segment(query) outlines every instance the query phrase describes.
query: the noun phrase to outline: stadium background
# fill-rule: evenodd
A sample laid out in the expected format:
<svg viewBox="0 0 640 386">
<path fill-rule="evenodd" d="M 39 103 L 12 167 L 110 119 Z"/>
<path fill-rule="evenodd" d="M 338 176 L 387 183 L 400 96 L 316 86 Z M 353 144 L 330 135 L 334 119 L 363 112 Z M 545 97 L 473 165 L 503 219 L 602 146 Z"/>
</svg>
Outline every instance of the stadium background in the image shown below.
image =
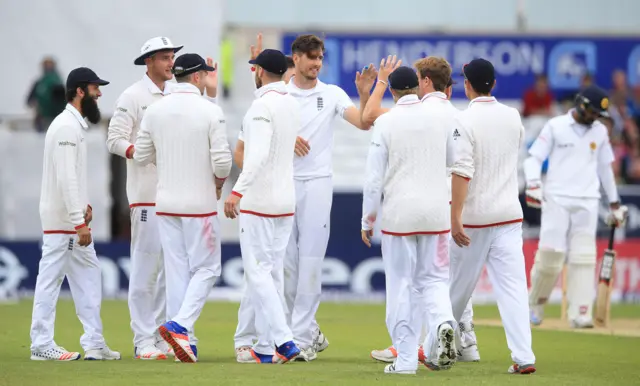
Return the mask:
<svg viewBox="0 0 640 386">
<path fill-rule="evenodd" d="M 118 95 L 145 72 L 132 64 L 144 40 L 161 34 L 186 47 L 182 51 L 214 57 L 220 64 L 219 101 L 227 115 L 229 144 L 234 148 L 242 116 L 252 99 L 252 76 L 245 61 L 257 33 L 263 31 L 265 47 L 275 47 L 289 53 L 290 42 L 299 33 L 311 32 L 324 36 L 327 51 L 321 80 L 343 87 L 358 102 L 353 81 L 356 70 L 389 54 L 397 54 L 408 64 L 425 55 L 446 56 L 457 74 L 463 63 L 479 55 L 494 61 L 497 73 L 496 97 L 506 103 L 522 109 L 522 96 L 534 83 L 536 74 L 546 74 L 554 97 L 553 114 L 565 112 L 567 106 L 558 100 L 570 98 L 579 88 L 588 72 L 601 87 L 613 89 L 612 75 L 617 69 L 625 73 L 628 88 L 622 103 L 614 105 L 616 120 L 610 125 L 622 201 L 631 208 L 627 227 L 616 234 L 618 257 L 614 301 L 634 302 L 640 298 L 640 190 L 640 158 L 636 114 L 640 114 L 640 32 L 636 15 L 640 14 L 640 1 L 613 0 L 604 5 L 596 0 L 486 0 L 480 3 L 469 0 L 451 2 L 399 0 L 384 2 L 326 0 L 322 2 L 226 0 L 183 0 L 178 4 L 169 0 L 89 2 L 77 0 L 0 1 L 0 34 L 4 39 L 5 54 L 0 64 L 4 79 L 0 92 L 0 302 L 31 295 L 37 274 L 41 233 L 38 211 L 44 133 L 35 130 L 34 111 L 25 104 L 31 87 L 41 74 L 42 58 L 52 55 L 63 80 L 73 67 L 88 66 L 113 83 L 105 87 L 99 104 L 105 120 L 88 131 L 91 203 L 94 209 L 93 233 L 103 270 L 104 298 L 122 297 L 127 290 L 129 258 L 129 214 L 124 187 L 125 177 L 124 161 L 108 154 L 105 144 L 106 126 Z M 363 172 L 369 135 L 342 123 L 335 130 L 334 167 L 334 195 L 330 240 L 323 276 L 324 298 L 336 300 L 384 301 L 384 279 L 379 244 L 368 250 L 359 239 L 359 225 Z M 242 283 L 242 267 L 237 239 L 237 223 L 221 217 L 223 232 L 223 274 L 211 297 L 238 300 Z M 539 212 L 526 210 L 524 252 L 530 269 L 537 242 Z M 548 117 L 535 115 L 524 118 L 528 145 L 532 142 Z M 477 303 L 495 301 L 485 274 L 474 295 Z M 456 106 L 463 108 L 467 103 L 459 82 L 453 93 Z M 606 226 L 601 220 L 599 236 L 606 234 Z M 225 195 L 238 173 L 235 167 Z M 607 215 L 604 202 L 599 217 Z M 560 299 L 557 290 L 551 301 Z M 223 86 L 229 93 L 223 97 Z"/>
</svg>

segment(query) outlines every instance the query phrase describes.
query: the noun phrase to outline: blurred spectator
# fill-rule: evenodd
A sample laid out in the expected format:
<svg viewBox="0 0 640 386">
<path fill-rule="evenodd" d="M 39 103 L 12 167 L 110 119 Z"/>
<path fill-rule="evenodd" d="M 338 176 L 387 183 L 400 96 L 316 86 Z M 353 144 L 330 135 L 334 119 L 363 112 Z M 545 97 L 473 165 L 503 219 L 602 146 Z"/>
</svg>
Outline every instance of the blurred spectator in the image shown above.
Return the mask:
<svg viewBox="0 0 640 386">
<path fill-rule="evenodd" d="M 625 105 L 628 111 L 629 116 L 635 116 L 634 110 L 634 106 L 632 94 L 629 86 L 627 82 L 627 78 L 626 73 L 622 70 L 618 69 L 613 72 L 612 77 L 612 88 L 610 91 L 610 97 L 612 104 L 618 106 Z"/>
<path fill-rule="evenodd" d="M 526 91 L 523 98 L 523 116 L 526 117 L 532 115 L 538 115 L 549 116 L 553 115 L 552 110 L 552 105 L 554 97 L 549 89 L 547 76 L 543 74 L 537 74 L 534 86 Z"/>
<path fill-rule="evenodd" d="M 66 105 L 65 90 L 62 80 L 57 70 L 55 61 L 50 57 L 46 57 L 42 63 L 42 73 L 32 86 L 27 99 L 27 104 L 31 107 L 35 109 L 35 115 L 34 122 L 36 130 L 41 132 L 45 131 L 56 116 L 63 111 Z"/>
<path fill-rule="evenodd" d="M 585 73 L 581 79 L 580 84 L 578 89 L 570 90 L 564 93 L 559 97 L 559 101 L 561 104 L 563 111 L 566 112 L 574 106 L 574 102 L 576 94 L 582 89 L 594 84 L 593 77 L 590 73 Z"/>
</svg>

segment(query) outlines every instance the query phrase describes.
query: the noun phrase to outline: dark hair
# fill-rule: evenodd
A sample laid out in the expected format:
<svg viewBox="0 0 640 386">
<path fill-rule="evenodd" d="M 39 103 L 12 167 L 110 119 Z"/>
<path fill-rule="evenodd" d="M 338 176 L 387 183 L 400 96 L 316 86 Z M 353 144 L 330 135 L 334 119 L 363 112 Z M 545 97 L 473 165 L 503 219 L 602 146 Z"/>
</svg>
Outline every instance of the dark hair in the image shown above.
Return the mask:
<svg viewBox="0 0 640 386">
<path fill-rule="evenodd" d="M 77 93 L 77 88 L 81 88 L 86 94 L 88 91 L 88 84 L 86 83 L 81 83 L 76 85 L 77 86 L 72 89 L 67 89 L 66 92 L 66 98 L 67 102 L 72 102 L 75 97 L 76 97 Z"/>
<path fill-rule="evenodd" d="M 293 54 L 299 53 L 304 54 L 309 54 L 310 52 L 319 50 L 324 53 L 325 48 L 322 39 L 314 35 L 301 35 L 296 38 L 292 44 L 291 50 Z"/>
<path fill-rule="evenodd" d="M 293 68 L 295 66 L 294 63 L 292 56 L 287 55 L 286 57 L 287 67 L 289 68 Z"/>
<path fill-rule="evenodd" d="M 490 95 L 491 92 L 493 88 L 493 84 L 492 82 L 489 86 L 483 83 L 476 85 L 470 82 L 471 87 L 477 94 L 481 96 L 485 96 Z"/>
</svg>

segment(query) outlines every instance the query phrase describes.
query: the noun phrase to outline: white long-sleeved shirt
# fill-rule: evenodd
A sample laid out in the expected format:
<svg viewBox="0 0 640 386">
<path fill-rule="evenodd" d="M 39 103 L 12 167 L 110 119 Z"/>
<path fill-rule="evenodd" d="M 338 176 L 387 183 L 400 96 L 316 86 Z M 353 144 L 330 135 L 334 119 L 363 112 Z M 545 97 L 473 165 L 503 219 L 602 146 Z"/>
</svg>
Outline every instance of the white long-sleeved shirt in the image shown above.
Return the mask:
<svg viewBox="0 0 640 386">
<path fill-rule="evenodd" d="M 156 215 L 192 217 L 214 216 L 217 212 L 217 203 L 215 178 L 224 179 L 228 176 L 231 168 L 232 158 L 227 139 L 225 119 L 221 108 L 203 98 L 196 87 L 187 83 L 180 83 L 172 87 L 171 93 L 147 108 L 135 145 L 134 160 L 142 164 L 155 162 L 157 166 L 158 179 L 156 203 Z"/>
<path fill-rule="evenodd" d="M 531 157 L 525 160 L 524 167 L 526 181 L 529 185 L 541 182 L 541 166 L 545 159 L 549 158 L 549 166 L 543 189 L 545 195 L 581 198 L 600 198 L 600 186 L 601 182 L 610 202 L 618 202 L 619 198 L 611 164 L 615 159 L 609 140 L 607 128 L 600 122 L 596 121 L 590 128 L 576 122 L 571 111 L 569 113 L 553 118 L 546 124 L 538 137 L 529 150 Z"/>
<path fill-rule="evenodd" d="M 293 175 L 294 148 L 300 125 L 300 110 L 296 99 L 287 93 L 285 82 L 275 82 L 262 87 L 255 92 L 256 98 L 243 119 L 243 126 L 245 146 L 243 169 L 231 193 L 242 198 L 240 205 L 240 212 L 269 217 L 293 216 L 295 208 L 295 193 Z"/>
<path fill-rule="evenodd" d="M 366 230 L 371 230 L 380 208 L 381 197 L 384 193 L 384 202 L 382 203 L 381 226 L 383 233 L 398 236 L 448 233 L 450 228 L 449 187 L 447 175 L 447 167 L 453 165 L 455 158 L 453 140 L 451 133 L 455 123 L 453 115 L 438 103 L 422 103 L 416 95 L 408 95 L 399 99 L 396 105 L 388 112 L 378 117 L 374 124 L 374 132 L 367 161 L 366 178 L 364 189 L 362 227 Z"/>
<path fill-rule="evenodd" d="M 85 225 L 84 217 L 88 205 L 87 182 L 87 151 L 84 139 L 84 133 L 89 126 L 76 108 L 68 104 L 63 112 L 54 119 L 47 131 L 45 138 L 42 184 L 39 209 L 43 231 L 47 234 L 75 234 L 77 229 Z"/>
<path fill-rule="evenodd" d="M 457 115 L 457 127 L 453 134 L 456 145 L 457 161 L 451 169 L 454 174 L 470 179 L 469 189 L 462 215 L 463 225 L 470 228 L 477 228 L 522 222 L 523 214 L 518 195 L 518 154 L 524 140 L 524 130 L 519 112 L 515 109 L 501 104 L 493 97 L 478 97 L 471 101 L 468 108 Z"/>
<path fill-rule="evenodd" d="M 130 207 L 141 206 L 155 206 L 157 179 L 156 165 L 152 164 L 142 165 L 127 157 L 127 152 L 133 148 L 145 112 L 150 105 L 163 98 L 165 94 L 145 73 L 143 78 L 126 89 L 116 102 L 116 108 L 108 128 L 107 147 L 111 153 L 127 158 L 127 178 L 126 189 Z M 167 83 L 165 91 L 170 87 Z"/>
<path fill-rule="evenodd" d="M 294 179 L 305 180 L 324 177 L 330 177 L 332 173 L 332 154 L 334 134 L 334 128 L 337 122 L 336 118 L 344 118 L 345 111 L 351 107 L 355 107 L 351 99 L 341 88 L 318 81 L 315 87 L 308 90 L 297 88 L 293 77 L 286 87 L 289 94 L 296 98 L 299 103 L 301 111 L 301 127 L 297 135 L 308 141 L 310 148 L 309 153 L 303 157 L 294 157 Z"/>
</svg>

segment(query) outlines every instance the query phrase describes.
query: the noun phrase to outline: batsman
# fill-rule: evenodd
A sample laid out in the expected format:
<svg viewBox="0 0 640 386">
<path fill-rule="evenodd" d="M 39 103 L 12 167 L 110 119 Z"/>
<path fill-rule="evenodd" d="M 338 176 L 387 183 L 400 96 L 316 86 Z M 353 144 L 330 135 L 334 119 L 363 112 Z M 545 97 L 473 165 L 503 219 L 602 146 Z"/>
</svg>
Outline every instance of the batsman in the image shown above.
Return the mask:
<svg viewBox="0 0 640 386">
<path fill-rule="evenodd" d="M 609 100 L 605 91 L 595 85 L 584 89 L 576 96 L 575 107 L 566 114 L 549 120 L 529 150 L 530 157 L 525 160 L 524 167 L 526 182 L 526 199 L 528 207 L 541 208 L 542 214 L 539 244 L 531 274 L 531 284 L 529 295 L 531 324 L 540 325 L 543 319 L 543 310 L 567 259 L 567 318 L 572 328 L 593 328 L 593 302 L 595 295 L 596 235 L 601 185 L 606 195 L 611 209 L 606 222 L 613 227 L 622 226 L 626 217 L 627 207 L 620 203 L 612 167 L 614 156 L 609 140 L 608 129 L 597 119 L 608 116 Z M 541 178 L 541 165 L 547 158 L 549 163 L 544 185 Z"/>
</svg>

